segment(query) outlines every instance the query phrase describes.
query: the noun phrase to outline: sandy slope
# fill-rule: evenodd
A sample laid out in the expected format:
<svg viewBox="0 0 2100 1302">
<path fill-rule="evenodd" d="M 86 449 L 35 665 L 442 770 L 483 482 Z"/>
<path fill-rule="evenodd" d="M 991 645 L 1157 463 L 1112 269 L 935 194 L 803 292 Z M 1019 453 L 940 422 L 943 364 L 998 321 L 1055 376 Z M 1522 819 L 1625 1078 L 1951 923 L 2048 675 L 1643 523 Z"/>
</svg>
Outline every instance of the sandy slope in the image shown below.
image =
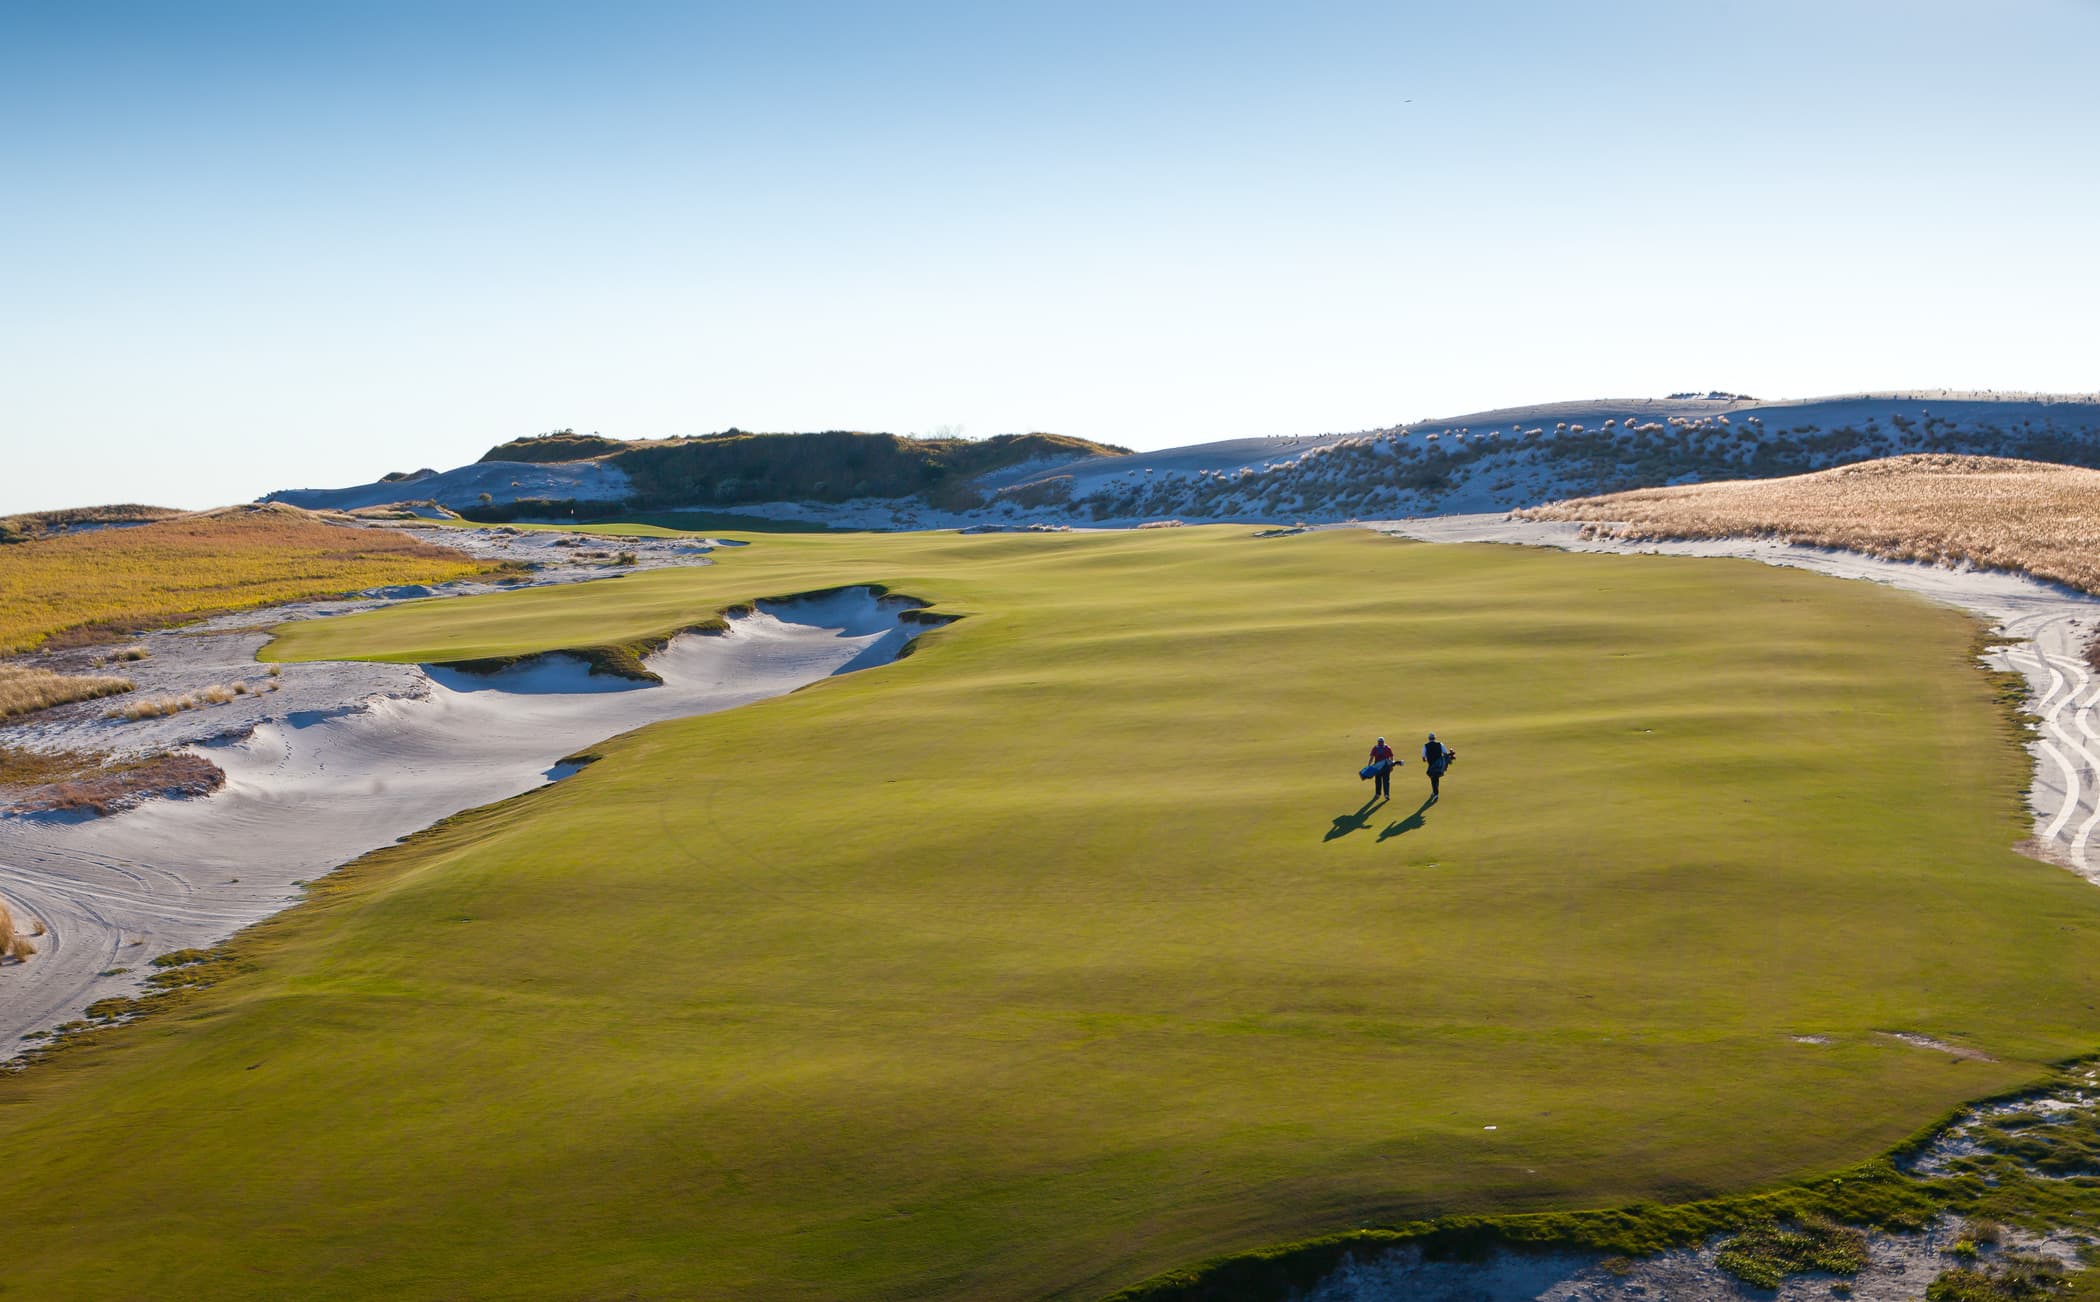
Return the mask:
<svg viewBox="0 0 2100 1302">
<path fill-rule="evenodd" d="M 309 509 L 349 510 L 398 502 L 432 500 L 453 508 L 475 505 L 485 492 L 495 501 L 534 499 L 612 501 L 623 499 L 632 491 L 628 476 L 619 468 L 592 461 L 552 463 L 479 462 L 431 475 L 391 482 L 378 482 L 338 489 L 289 489 L 269 494 L 269 499 Z"/>
<path fill-rule="evenodd" d="M 2100 885 L 2100 848 L 2093 843 L 2100 826 L 2100 683 L 2084 664 L 2082 650 L 2100 627 L 2100 599 L 2018 575 L 1879 560 L 1862 554 L 1743 539 L 1644 542 L 1582 537 L 1580 524 L 1521 521 L 1490 513 L 1377 523 L 1371 527 L 1392 534 L 1436 542 L 1495 542 L 1558 547 L 1570 550 L 1745 558 L 1888 584 L 1979 614 L 2027 644 L 2000 654 L 1995 663 L 2020 671 L 2030 682 L 2035 710 L 2044 720 L 2042 735 L 2030 748 L 2037 762 L 2029 799 L 2035 813 L 2036 838 L 2030 850 Z"/>
<path fill-rule="evenodd" d="M 244 735 L 197 748 L 227 771 L 227 786 L 207 799 L 156 802 L 111 818 L 77 821 L 29 818 L 0 820 L 0 892 L 49 929 L 34 960 L 0 970 L 0 1058 L 20 1050 L 22 1034 L 75 1017 L 93 999 L 135 992 L 150 959 L 173 949 L 209 945 L 297 900 L 297 884 L 459 811 L 500 800 L 564 775 L 557 761 L 594 742 L 660 720 L 707 713 L 781 694 L 833 674 L 889 663 L 921 626 L 900 620 L 911 604 L 855 590 L 818 600 L 765 604 L 718 636 L 682 636 L 648 663 L 665 679 L 661 687 L 592 675 L 574 659 L 553 657 L 486 678 L 410 666 L 322 664 L 301 666 L 300 708 L 273 711 Z M 314 704 L 330 685 L 337 689 L 333 709 Z"/>
</svg>

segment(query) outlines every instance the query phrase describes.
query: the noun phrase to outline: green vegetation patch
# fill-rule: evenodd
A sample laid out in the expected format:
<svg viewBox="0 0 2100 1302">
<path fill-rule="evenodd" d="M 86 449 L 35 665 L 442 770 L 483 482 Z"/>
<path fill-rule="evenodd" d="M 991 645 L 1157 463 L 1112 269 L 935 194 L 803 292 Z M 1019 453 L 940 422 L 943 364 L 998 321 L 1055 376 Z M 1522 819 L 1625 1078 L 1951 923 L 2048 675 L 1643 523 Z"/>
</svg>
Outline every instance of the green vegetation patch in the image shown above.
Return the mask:
<svg viewBox="0 0 2100 1302">
<path fill-rule="evenodd" d="M 1770 1223 L 1753 1227 L 1723 1244 L 1715 1261 L 1722 1269 L 1749 1284 L 1764 1288 L 1777 1288 L 1784 1277 L 1813 1270 L 1847 1276 L 1856 1274 L 1867 1265 L 1868 1249 L 1865 1236 L 1860 1230 L 1815 1217 L 1796 1224 Z"/>
<path fill-rule="evenodd" d="M 1925 1295 L 1927 1302 L 2020 1302 L 2065 1296 L 2067 1282 L 2063 1268 L 2047 1258 L 2019 1257 L 1985 1268 L 1963 1268 L 1943 1273 L 1929 1285 Z M 2090 1285 L 2083 1294 L 2091 1296 Z"/>
<path fill-rule="evenodd" d="M 2021 1109 L 1997 1116 L 1972 1131 L 1972 1137 L 1987 1153 L 2008 1158 L 2032 1171 L 2059 1178 L 2084 1177 L 2100 1179 L 2100 1108 L 2071 1111 Z M 1979 1163 L 1984 1168 L 1995 1164 Z"/>
<path fill-rule="evenodd" d="M 495 446 L 478 459 L 482 462 L 512 462 L 553 463 L 590 459 L 625 449 L 630 445 L 624 440 L 593 434 L 579 434 L 571 428 L 538 435 L 520 437 Z"/>
<path fill-rule="evenodd" d="M 104 1293 L 520 1296 L 859 1298 L 1098 1297 L 1204 1260 L 1446 1217 L 1449 1232 L 1565 1234 L 1629 1255 L 1689 1230 L 1933 1215 L 1935 1200 L 1876 1156 L 1972 1099 L 2029 1085 L 2100 1039 L 2100 891 L 2006 848 L 2027 834 L 2022 759 L 1973 660 L 1967 619 L 1896 592 L 1747 563 L 1405 544 L 1352 531 L 1254 541 L 1243 528 L 1118 534 L 770 536 L 704 566 L 376 612 L 284 629 L 270 656 L 437 661 L 633 642 L 766 595 L 879 583 L 969 618 L 927 634 L 911 659 L 745 708 L 638 730 L 590 748 L 603 758 L 564 782 L 453 820 L 316 883 L 306 903 L 243 935 L 210 985 L 0 1084 L 0 1152 L 13 1194 L 0 1242 L 14 1272 L 55 1296 Z M 1378 733 L 1407 753 L 1433 728 L 1463 755 L 1433 807 L 1414 763 L 1379 807 L 1354 773 Z M 1891 1037 L 1897 1030 L 1962 1047 L 1960 1057 Z M 1787 1188 L 1751 1210 L 1716 1197 Z"/>
</svg>

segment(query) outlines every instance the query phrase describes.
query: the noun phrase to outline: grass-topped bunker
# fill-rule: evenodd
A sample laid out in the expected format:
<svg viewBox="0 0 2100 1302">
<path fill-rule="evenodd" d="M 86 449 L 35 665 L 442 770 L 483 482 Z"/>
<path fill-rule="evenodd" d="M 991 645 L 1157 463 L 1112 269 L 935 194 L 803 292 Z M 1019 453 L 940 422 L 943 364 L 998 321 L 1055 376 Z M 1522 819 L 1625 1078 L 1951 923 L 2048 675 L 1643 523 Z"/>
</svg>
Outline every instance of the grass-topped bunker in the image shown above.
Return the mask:
<svg viewBox="0 0 2100 1302">
<path fill-rule="evenodd" d="M 2020 753 L 1955 613 L 1878 588 L 1745 564 L 1408 544 L 1347 532 L 1257 540 L 1242 528 L 1106 535 L 766 537 L 703 568 L 404 608 L 288 629 L 273 656 L 458 660 L 644 640 L 743 600 L 874 582 L 964 616 L 900 664 L 729 713 L 649 728 L 599 747 L 603 760 L 555 787 L 463 817 L 340 873 L 312 901 L 241 937 L 220 983 L 0 1085 L 9 1272 L 51 1296 L 195 1294 L 891 1298 L 1092 1297 L 1201 1258 L 1423 1213 L 1606 1206 L 1734 1190 L 1867 1158 L 1969 1098 L 2018 1084 L 2100 1040 L 2100 891 L 2008 849 L 2025 834 Z M 1465 755 L 1435 808 L 1413 764 L 1374 813 L 1354 772 L 1376 733 L 1410 749 L 1432 727 Z"/>
</svg>

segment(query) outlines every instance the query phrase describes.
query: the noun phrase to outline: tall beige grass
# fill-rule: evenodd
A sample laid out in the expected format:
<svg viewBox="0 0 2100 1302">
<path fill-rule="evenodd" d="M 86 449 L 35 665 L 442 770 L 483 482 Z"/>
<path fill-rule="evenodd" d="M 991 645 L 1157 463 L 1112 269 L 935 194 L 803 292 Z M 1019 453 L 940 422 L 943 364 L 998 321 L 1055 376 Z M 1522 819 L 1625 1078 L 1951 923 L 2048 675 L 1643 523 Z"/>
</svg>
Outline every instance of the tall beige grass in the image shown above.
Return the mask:
<svg viewBox="0 0 2100 1302">
<path fill-rule="evenodd" d="M 67 675 L 46 669 L 0 663 L 0 720 L 63 704 L 113 695 L 134 690 L 134 682 L 120 677 L 97 675 Z"/>
<path fill-rule="evenodd" d="M 36 952 L 36 947 L 27 934 L 17 930 L 18 924 L 4 898 L 0 898 L 0 960 L 25 961 Z M 41 924 L 34 924 L 34 934 L 42 935 L 43 931 Z"/>
<path fill-rule="evenodd" d="M 1524 518 L 1584 522 L 1589 535 L 1641 540 L 1764 537 L 1800 544 L 1849 550 L 1890 559 L 2021 572 L 2100 594 L 2100 471 L 2021 460 L 1919 453 L 1792 477 L 1654 488 L 1553 503 L 1515 513 Z"/>
</svg>

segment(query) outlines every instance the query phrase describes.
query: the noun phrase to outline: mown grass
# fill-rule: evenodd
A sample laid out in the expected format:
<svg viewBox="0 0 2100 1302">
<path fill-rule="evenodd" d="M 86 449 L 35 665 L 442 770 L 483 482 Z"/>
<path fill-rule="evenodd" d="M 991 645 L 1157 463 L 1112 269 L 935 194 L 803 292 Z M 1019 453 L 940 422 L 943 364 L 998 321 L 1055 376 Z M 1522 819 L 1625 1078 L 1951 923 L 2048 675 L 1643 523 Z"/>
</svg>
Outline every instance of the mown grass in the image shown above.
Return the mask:
<svg viewBox="0 0 2100 1302">
<path fill-rule="evenodd" d="M 1579 1236 L 1617 1253 L 1772 1219 L 1932 1216 L 1939 1203 L 1884 1162 L 1868 1163 L 1967 1099 L 2024 1085 L 2100 1041 L 2100 892 L 2006 849 L 2027 833 L 2016 754 L 1960 615 L 1880 588 L 1743 563 L 1402 544 L 1353 532 L 1255 540 L 1243 529 L 1108 535 L 770 537 L 702 566 L 288 626 L 270 656 L 452 660 L 646 639 L 761 596 L 878 582 L 969 618 L 928 634 L 913 658 L 744 709 L 645 729 L 590 748 L 601 760 L 556 786 L 455 819 L 315 884 L 309 902 L 242 936 L 224 978 L 0 1085 L 0 1157 L 16 1200 L 0 1236 L 12 1268 L 53 1292 L 370 1295 L 859 1298 L 1097 1297 L 1199 1262 L 1326 1235 L 1378 1235 L 1436 1216 L 1449 1234 Z M 1466 755 L 1430 809 L 1410 768 L 1391 807 L 1368 808 L 1355 772 L 1371 736 L 1434 728 Z M 1962 1059 L 1893 1040 L 1912 1030 L 1989 1055 Z"/>
<path fill-rule="evenodd" d="M 1722 482 L 1643 489 L 1554 503 L 1516 513 L 1527 518 L 1592 522 L 1610 536 L 1641 539 L 1770 536 L 1794 543 L 1851 550 L 1883 558 L 2023 572 L 2091 592 L 2100 592 L 2100 471 L 2038 462 L 1920 453 L 1779 479 Z"/>
<path fill-rule="evenodd" d="M 0 654 L 30 650 L 58 636 L 61 642 L 114 635 L 210 612 L 250 608 L 384 584 L 441 582 L 481 571 L 480 562 L 386 529 L 356 529 L 324 523 L 304 512 L 284 507 L 259 507 L 193 514 L 133 527 L 51 536 L 0 549 Z"/>
</svg>

